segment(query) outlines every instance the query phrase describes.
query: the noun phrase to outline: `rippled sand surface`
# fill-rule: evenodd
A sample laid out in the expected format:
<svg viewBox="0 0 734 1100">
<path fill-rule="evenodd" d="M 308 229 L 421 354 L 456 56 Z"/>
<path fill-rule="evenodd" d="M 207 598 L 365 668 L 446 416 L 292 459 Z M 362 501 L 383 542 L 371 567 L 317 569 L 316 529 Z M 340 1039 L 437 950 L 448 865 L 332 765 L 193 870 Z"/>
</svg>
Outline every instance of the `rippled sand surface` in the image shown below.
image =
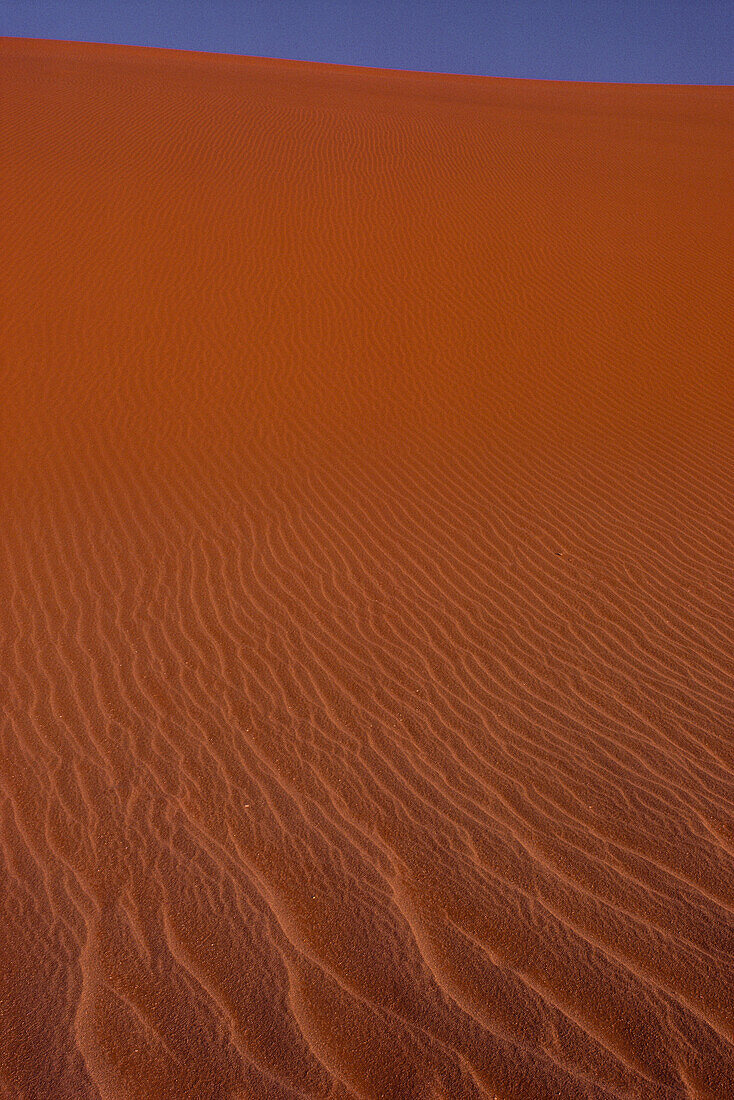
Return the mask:
<svg viewBox="0 0 734 1100">
<path fill-rule="evenodd" d="M 0 421 L 0 1094 L 4 1100 L 423 1100 L 589 1098 L 724 1100 L 734 1096 L 734 482 L 732 195 L 734 91 L 721 88 L 570 85 L 411 74 L 134 49 L 5 40 L 0 47 Z"/>
</svg>

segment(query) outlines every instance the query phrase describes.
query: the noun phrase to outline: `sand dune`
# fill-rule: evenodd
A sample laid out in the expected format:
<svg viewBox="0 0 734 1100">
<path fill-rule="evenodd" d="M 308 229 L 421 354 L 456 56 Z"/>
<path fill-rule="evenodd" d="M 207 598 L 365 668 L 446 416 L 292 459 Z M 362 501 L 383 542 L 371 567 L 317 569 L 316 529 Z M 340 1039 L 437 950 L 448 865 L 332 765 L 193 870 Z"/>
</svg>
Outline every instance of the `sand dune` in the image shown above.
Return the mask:
<svg viewBox="0 0 734 1100">
<path fill-rule="evenodd" d="M 240 1100 L 353 1097 L 378 1100 L 734 1097 L 734 457 L 731 167 L 734 161 L 732 89 L 571 85 L 423 75 L 113 47 L 5 40 L 0 47 L 2 297 L 0 603 L 3 693 L 0 762 L 0 1096 L 14 1100 Z"/>
</svg>

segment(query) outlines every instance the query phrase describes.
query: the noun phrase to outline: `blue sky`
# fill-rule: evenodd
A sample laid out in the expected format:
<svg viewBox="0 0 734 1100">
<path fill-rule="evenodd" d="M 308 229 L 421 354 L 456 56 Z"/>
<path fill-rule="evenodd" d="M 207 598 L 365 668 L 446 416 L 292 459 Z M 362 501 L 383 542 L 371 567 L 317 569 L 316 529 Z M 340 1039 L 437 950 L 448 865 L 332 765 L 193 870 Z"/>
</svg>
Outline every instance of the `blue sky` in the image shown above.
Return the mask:
<svg viewBox="0 0 734 1100">
<path fill-rule="evenodd" d="M 0 9 L 1 35 L 125 43 L 395 68 L 551 79 L 667 83 L 734 84 L 734 0 L 1 0 Z"/>
</svg>

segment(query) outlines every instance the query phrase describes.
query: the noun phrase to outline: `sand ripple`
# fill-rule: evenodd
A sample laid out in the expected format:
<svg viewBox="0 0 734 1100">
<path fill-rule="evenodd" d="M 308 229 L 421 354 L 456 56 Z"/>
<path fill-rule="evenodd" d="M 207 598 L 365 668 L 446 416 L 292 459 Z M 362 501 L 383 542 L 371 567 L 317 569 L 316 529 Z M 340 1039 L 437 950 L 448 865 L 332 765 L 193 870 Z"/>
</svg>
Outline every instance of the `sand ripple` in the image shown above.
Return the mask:
<svg viewBox="0 0 734 1100">
<path fill-rule="evenodd" d="M 283 1100 L 300 1097 L 380 1100 L 611 1098 L 723 1100 L 734 1095 L 734 640 L 731 187 L 734 139 L 731 89 L 571 85 L 423 76 L 130 49 L 5 41 L 0 47 L 2 284 L 0 642 L 3 697 L 0 754 L 0 1096 L 14 1100 Z"/>
</svg>

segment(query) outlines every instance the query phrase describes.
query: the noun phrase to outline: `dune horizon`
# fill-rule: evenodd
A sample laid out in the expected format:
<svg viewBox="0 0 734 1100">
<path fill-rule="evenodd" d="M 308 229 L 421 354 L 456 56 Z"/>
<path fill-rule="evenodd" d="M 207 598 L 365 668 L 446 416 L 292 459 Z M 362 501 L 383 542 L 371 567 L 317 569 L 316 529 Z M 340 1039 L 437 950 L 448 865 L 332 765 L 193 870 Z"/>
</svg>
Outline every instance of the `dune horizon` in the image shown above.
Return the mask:
<svg viewBox="0 0 734 1100">
<path fill-rule="evenodd" d="M 134 52 L 141 52 L 150 59 L 150 54 L 178 55 L 181 60 L 185 58 L 207 60 L 218 62 L 235 61 L 247 63 L 259 63 L 263 62 L 305 67 L 314 70 L 342 70 L 348 73 L 399 75 L 446 78 L 462 81 L 495 81 L 512 85 L 523 84 L 554 84 L 564 86 L 578 85 L 638 88 L 701 88 L 727 90 L 732 86 L 720 82 L 688 81 L 592 80 L 581 77 L 572 80 L 557 77 L 496 75 L 490 72 L 457 72 L 439 69 L 392 67 L 381 65 L 368 65 L 337 61 L 326 61 L 280 55 L 206 50 L 146 43 L 123 43 L 112 40 L 83 39 L 29 38 L 17 35 L 0 36 L 0 42 L 21 48 L 30 43 L 35 47 L 44 46 L 56 49 L 91 49 L 106 51 L 108 59 L 114 56 L 110 51 L 121 51 L 121 56 L 130 61 Z"/>
<path fill-rule="evenodd" d="M 0 668 L 3 691 L 0 767 L 0 1096 L 5 1100 L 546 1100 L 723 1100 L 734 1095 L 734 280 L 731 258 L 734 89 L 718 85 L 630 85 L 464 76 L 112 45 L 0 38 L 2 317 L 0 388 Z"/>
</svg>

